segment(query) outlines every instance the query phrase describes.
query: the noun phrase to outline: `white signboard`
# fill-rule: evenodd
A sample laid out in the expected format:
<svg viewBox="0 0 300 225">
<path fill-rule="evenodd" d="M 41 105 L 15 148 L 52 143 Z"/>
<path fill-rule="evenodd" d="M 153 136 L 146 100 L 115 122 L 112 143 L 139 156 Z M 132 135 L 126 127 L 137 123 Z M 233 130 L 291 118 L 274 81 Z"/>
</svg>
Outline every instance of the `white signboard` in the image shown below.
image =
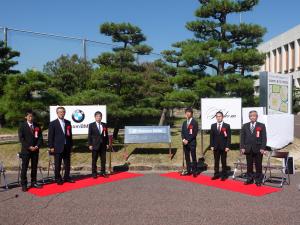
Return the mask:
<svg viewBox="0 0 300 225">
<path fill-rule="evenodd" d="M 107 122 L 106 107 L 105 105 L 79 105 L 75 106 L 62 106 L 65 107 L 66 111 L 65 119 L 71 121 L 72 129 L 73 134 L 88 134 L 88 128 L 89 124 L 95 121 L 94 114 L 96 111 L 100 111 L 102 114 L 102 122 Z M 50 121 L 57 119 L 56 110 L 57 106 L 50 106 Z"/>
<path fill-rule="evenodd" d="M 216 122 L 215 116 L 216 112 L 221 111 L 223 112 L 224 116 L 224 122 L 230 124 L 231 129 L 241 129 L 242 113 L 241 103 L 242 104 L 241 98 L 202 98 L 201 101 L 201 109 L 202 129 L 205 130 L 210 130 L 212 124 Z"/>
<path fill-rule="evenodd" d="M 280 149 L 293 142 L 294 140 L 294 115 L 292 114 L 275 114 L 273 115 L 265 115 L 263 119 L 265 122 L 267 133 L 267 146 L 272 147 L 270 148 Z"/>
<path fill-rule="evenodd" d="M 250 122 L 249 117 L 249 112 L 254 110 L 257 111 L 258 115 L 258 122 L 264 123 L 264 120 L 263 115 L 265 114 L 264 112 L 264 108 L 262 107 L 243 107 L 242 110 L 242 118 L 243 124 Z"/>
<path fill-rule="evenodd" d="M 276 74 L 268 72 L 261 72 L 260 75 L 260 90 L 261 106 L 267 107 L 267 114 L 274 114 L 287 113 L 292 114 L 292 75 L 288 74 Z"/>
</svg>

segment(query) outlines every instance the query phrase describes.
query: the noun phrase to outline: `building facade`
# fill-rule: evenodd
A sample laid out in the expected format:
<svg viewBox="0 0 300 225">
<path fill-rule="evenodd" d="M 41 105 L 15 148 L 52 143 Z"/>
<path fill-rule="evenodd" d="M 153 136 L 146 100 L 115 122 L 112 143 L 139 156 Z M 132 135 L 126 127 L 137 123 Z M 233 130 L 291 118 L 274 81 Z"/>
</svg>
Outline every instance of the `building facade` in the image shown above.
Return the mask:
<svg viewBox="0 0 300 225">
<path fill-rule="evenodd" d="M 258 50 L 266 54 L 265 64 L 261 66 L 260 70 L 258 72 L 266 71 L 268 72 L 286 74 L 293 74 L 293 82 L 296 87 L 300 87 L 300 25 L 299 25 L 281 34 L 262 44 L 258 48 Z M 256 91 L 258 90 L 259 82 L 255 82 L 255 86 Z"/>
</svg>

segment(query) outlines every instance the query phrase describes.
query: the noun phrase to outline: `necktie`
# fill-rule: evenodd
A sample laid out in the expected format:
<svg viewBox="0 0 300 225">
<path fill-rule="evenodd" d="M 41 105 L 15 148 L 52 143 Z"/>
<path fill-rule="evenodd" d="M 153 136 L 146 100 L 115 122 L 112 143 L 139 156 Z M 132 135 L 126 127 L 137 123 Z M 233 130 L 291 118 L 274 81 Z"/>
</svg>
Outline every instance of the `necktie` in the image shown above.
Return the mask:
<svg viewBox="0 0 300 225">
<path fill-rule="evenodd" d="M 31 132 L 33 133 L 34 131 L 33 125 L 30 125 Z"/>
<path fill-rule="evenodd" d="M 221 130 L 221 124 L 219 122 L 218 127 L 218 131 L 220 134 Z"/>
<path fill-rule="evenodd" d="M 254 130 L 254 123 L 251 123 L 251 127 L 250 128 L 252 134 Z"/>
<path fill-rule="evenodd" d="M 187 129 L 189 127 L 190 123 L 191 120 L 189 118 L 187 121 Z"/>
</svg>

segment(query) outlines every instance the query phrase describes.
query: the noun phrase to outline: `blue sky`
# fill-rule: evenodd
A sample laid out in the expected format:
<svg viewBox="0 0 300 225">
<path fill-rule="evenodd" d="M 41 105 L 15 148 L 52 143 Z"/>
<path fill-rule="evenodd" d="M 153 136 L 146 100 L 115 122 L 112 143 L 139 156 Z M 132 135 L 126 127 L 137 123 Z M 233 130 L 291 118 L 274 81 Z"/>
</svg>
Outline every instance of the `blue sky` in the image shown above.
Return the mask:
<svg viewBox="0 0 300 225">
<path fill-rule="evenodd" d="M 105 22 L 129 22 L 140 27 L 147 37 L 147 44 L 153 47 L 155 52 L 159 52 L 170 47 L 172 43 L 192 37 L 192 33 L 185 29 L 185 23 L 195 19 L 194 12 L 199 5 L 198 0 L 154 0 L 150 1 L 140 0 L 88 0 L 84 1 L 58 0 L 45 1 L 31 0 L 23 1 L 11 0 L 7 1 L 1 0 L 0 26 L 50 33 L 80 37 L 106 42 L 110 42 L 110 39 L 99 33 L 99 25 Z M 21 52 L 17 69 L 24 70 L 28 68 L 33 68 L 42 69 L 43 64 L 58 57 L 62 54 L 72 54 L 76 53 L 82 56 L 82 46 L 80 42 L 74 41 L 67 41 L 54 38 L 37 37 L 32 35 L 10 32 L 9 35 L 9 45 Z M 267 28 L 268 32 L 263 39 L 267 40 L 299 24 L 300 20 L 299 13 L 300 1 L 296 0 L 287 0 L 283 1 L 273 0 L 261 0 L 259 5 L 251 12 L 246 13 L 242 15 L 242 21 L 249 23 L 257 23 Z M 104 51 L 110 50 L 108 47 L 90 44 L 88 46 L 88 57 L 92 58 Z M 235 15 L 230 18 L 231 22 L 239 22 L 239 15 Z M 3 39 L 3 32 L 0 30 L 0 39 Z M 155 56 L 149 56 L 149 58 L 155 58 Z"/>
</svg>

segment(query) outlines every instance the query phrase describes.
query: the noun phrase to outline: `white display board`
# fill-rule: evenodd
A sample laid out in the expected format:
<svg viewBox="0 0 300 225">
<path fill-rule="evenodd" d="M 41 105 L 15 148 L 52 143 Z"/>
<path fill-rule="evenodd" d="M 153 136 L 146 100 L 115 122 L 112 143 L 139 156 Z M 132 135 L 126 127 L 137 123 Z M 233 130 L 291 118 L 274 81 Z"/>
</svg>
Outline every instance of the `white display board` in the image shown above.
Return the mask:
<svg viewBox="0 0 300 225">
<path fill-rule="evenodd" d="M 221 111 L 223 112 L 224 116 L 224 122 L 230 124 L 231 129 L 241 129 L 242 115 L 242 107 L 241 109 L 242 102 L 241 98 L 202 98 L 201 101 L 201 109 L 202 129 L 205 130 L 210 130 L 212 124 L 216 122 L 215 116 L 216 112 Z"/>
<path fill-rule="evenodd" d="M 267 134 L 267 146 L 272 147 L 270 148 L 280 149 L 293 142 L 294 140 L 294 115 L 292 114 L 275 114 L 271 115 L 264 115 L 263 118 L 264 122 L 266 126 Z"/>
<path fill-rule="evenodd" d="M 95 121 L 94 114 L 96 111 L 100 111 L 102 114 L 102 122 L 107 122 L 106 107 L 105 105 L 79 105 L 75 106 L 62 106 L 65 107 L 66 111 L 65 119 L 69 120 L 71 121 L 72 129 L 73 134 L 88 134 L 88 128 L 89 124 Z M 59 106 L 50 106 L 50 121 L 57 119 L 56 108 Z"/>
<path fill-rule="evenodd" d="M 250 122 L 249 117 L 249 112 L 254 110 L 257 111 L 258 115 L 258 122 L 260 122 L 264 123 L 264 120 L 263 115 L 265 114 L 264 112 L 264 108 L 262 107 L 243 107 L 242 110 L 242 118 L 243 124 Z"/>
</svg>

